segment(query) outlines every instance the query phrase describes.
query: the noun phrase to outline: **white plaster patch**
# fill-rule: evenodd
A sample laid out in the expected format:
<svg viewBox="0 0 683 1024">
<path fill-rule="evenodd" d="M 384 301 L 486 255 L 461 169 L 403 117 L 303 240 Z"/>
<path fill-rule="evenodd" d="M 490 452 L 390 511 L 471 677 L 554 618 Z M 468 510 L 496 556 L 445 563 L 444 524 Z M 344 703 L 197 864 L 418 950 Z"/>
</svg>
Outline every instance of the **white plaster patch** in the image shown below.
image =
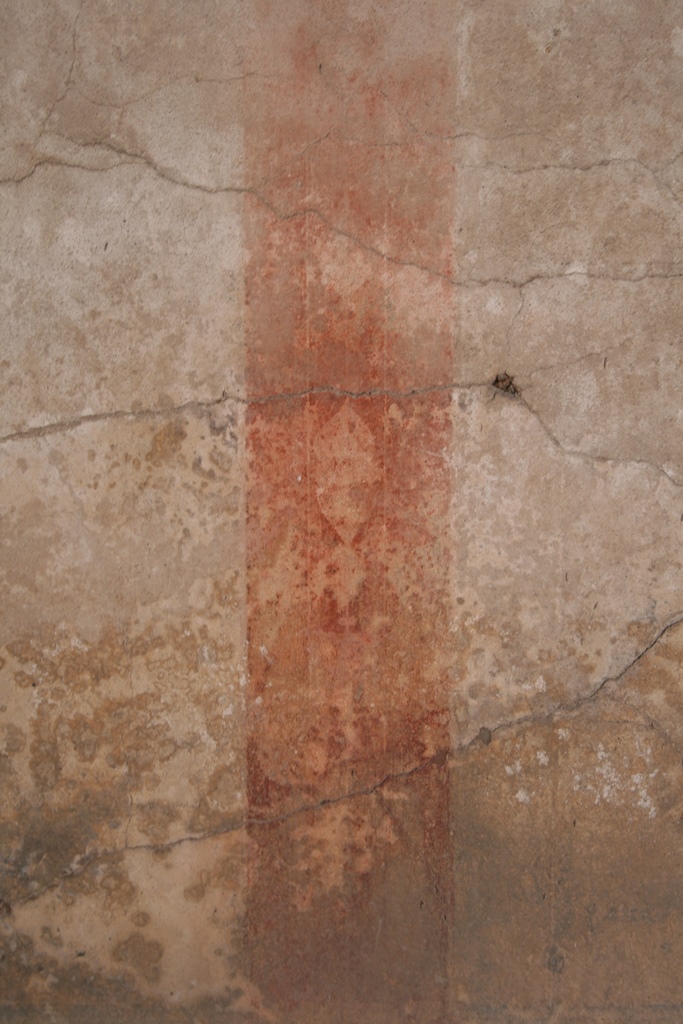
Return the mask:
<svg viewBox="0 0 683 1024">
<path fill-rule="evenodd" d="M 631 777 L 631 791 L 636 793 L 638 797 L 637 805 L 646 811 L 651 819 L 656 818 L 656 807 L 647 789 L 646 780 L 642 773 L 634 773 Z M 648 774 L 650 778 L 654 778 L 658 773 L 658 769 Z"/>
<path fill-rule="evenodd" d="M 531 799 L 529 793 L 524 789 L 519 789 L 515 795 L 515 797 L 520 803 L 529 804 Z"/>
<path fill-rule="evenodd" d="M 599 744 L 597 750 L 597 763 L 591 777 L 588 773 L 573 773 L 573 787 L 575 792 L 581 791 L 592 796 L 594 804 L 607 803 L 619 806 L 629 802 L 645 811 L 650 818 L 655 818 L 657 812 L 655 803 L 647 788 L 647 778 L 654 778 L 658 773 L 658 768 L 646 775 L 641 772 L 629 773 L 627 759 L 624 758 L 624 771 L 620 773 L 603 745 Z M 650 752 L 649 747 L 647 751 L 639 750 L 646 763 L 650 763 Z"/>
<path fill-rule="evenodd" d="M 529 693 L 534 692 L 545 692 L 547 687 L 546 681 L 541 674 L 533 683 L 523 683 L 520 688 L 525 692 Z"/>
</svg>

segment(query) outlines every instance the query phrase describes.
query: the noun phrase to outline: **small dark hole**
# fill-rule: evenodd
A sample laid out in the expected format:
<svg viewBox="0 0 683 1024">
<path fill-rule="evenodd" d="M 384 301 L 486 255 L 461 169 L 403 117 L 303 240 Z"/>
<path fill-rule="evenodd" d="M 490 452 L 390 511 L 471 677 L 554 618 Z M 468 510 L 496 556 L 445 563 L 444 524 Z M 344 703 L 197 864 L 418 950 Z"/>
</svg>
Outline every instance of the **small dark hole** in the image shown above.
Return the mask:
<svg viewBox="0 0 683 1024">
<path fill-rule="evenodd" d="M 548 959 L 548 968 L 552 973 L 559 974 L 563 971 L 565 963 L 564 957 L 559 951 L 552 951 Z"/>
<path fill-rule="evenodd" d="M 515 396 L 519 394 L 519 390 L 516 386 L 512 377 L 507 373 L 501 373 L 503 374 L 498 374 L 492 383 L 492 386 L 512 396 Z"/>
</svg>

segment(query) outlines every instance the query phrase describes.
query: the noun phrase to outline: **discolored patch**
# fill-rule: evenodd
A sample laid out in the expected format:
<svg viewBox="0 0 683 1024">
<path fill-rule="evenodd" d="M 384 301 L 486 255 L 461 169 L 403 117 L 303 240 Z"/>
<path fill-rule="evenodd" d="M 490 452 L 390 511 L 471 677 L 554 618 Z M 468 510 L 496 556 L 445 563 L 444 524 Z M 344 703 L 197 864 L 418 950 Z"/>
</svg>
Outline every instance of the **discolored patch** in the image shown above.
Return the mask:
<svg viewBox="0 0 683 1024">
<path fill-rule="evenodd" d="M 675 1020 L 673 1010 L 658 1016 L 660 1003 L 676 1007 L 683 997 L 680 975 L 673 965 L 683 951 L 680 909 L 683 889 L 673 878 L 680 851 L 680 759 L 675 746 L 616 698 L 606 693 L 581 708 L 496 733 L 488 746 L 473 742 L 452 764 L 453 838 L 458 869 L 450 934 L 450 981 L 454 1007 L 475 1023 L 493 1020 L 516 1022 L 556 1016 L 561 1020 L 614 1021 L 627 1018 L 627 1007 L 636 1005 L 643 1020 Z"/>
<path fill-rule="evenodd" d="M 181 419 L 173 419 L 154 434 L 146 459 L 154 465 L 159 466 L 164 462 L 178 455 L 182 449 L 183 443 L 188 433 Z"/>
<path fill-rule="evenodd" d="M 118 943 L 112 950 L 112 957 L 115 962 L 126 966 L 141 974 L 147 982 L 157 982 L 162 974 L 160 965 L 164 951 L 162 946 L 158 941 L 144 939 L 139 932 L 133 932 L 124 940 Z"/>
</svg>

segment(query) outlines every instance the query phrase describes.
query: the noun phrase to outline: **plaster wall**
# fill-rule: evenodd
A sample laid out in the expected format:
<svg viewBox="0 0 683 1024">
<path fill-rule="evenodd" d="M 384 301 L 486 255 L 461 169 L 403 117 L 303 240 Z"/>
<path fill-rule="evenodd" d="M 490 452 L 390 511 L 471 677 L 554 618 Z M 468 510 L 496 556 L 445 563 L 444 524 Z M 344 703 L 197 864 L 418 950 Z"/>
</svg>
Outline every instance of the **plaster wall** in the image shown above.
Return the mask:
<svg viewBox="0 0 683 1024">
<path fill-rule="evenodd" d="M 683 1017 L 683 352 L 683 3 L 674 0 L 159 0 L 0 0 L 0 1020 L 10 1023 L 315 1024 L 673 1024 Z"/>
</svg>

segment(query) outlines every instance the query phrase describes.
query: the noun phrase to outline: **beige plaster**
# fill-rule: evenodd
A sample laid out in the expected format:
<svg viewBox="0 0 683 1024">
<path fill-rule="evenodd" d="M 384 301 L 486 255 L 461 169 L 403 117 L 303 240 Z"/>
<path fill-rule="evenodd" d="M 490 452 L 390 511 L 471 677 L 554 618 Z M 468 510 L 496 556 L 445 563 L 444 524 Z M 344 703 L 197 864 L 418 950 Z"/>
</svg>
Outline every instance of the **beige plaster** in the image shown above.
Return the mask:
<svg viewBox="0 0 683 1024">
<path fill-rule="evenodd" d="M 674 1024 L 681 1019 L 683 924 L 680 880 L 683 621 L 683 5 L 677 0 L 319 0 L 149 0 L 144 4 L 81 0 L 0 0 L 0 1021 L 16 1024 L 267 1022 L 271 1024 L 523 1024 Z"/>
</svg>

